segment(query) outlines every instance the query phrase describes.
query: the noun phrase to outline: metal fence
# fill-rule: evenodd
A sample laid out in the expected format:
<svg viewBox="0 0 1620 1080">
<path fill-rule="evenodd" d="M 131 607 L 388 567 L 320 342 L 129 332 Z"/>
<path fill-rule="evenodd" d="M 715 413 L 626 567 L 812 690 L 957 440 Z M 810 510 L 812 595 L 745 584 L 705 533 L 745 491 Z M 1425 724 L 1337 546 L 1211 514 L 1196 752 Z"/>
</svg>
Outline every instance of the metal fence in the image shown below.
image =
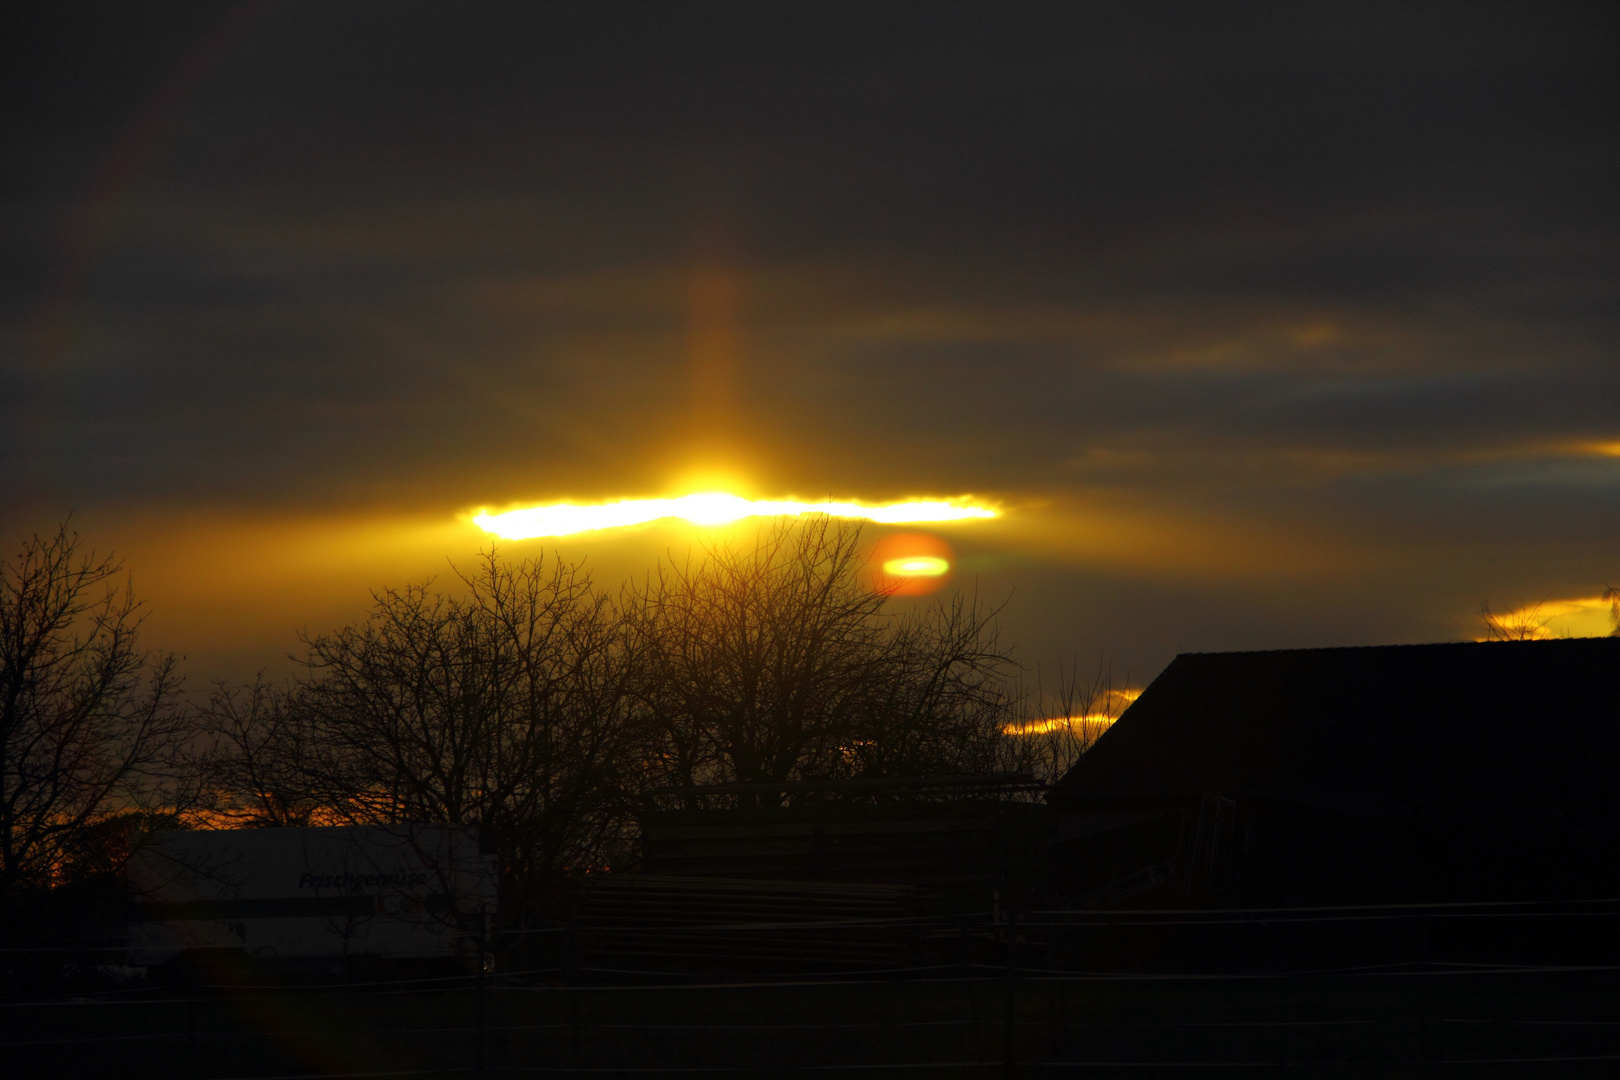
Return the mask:
<svg viewBox="0 0 1620 1080">
<path fill-rule="evenodd" d="M 673 928 L 690 946 L 693 932 L 732 946 L 717 954 L 650 952 L 646 964 L 627 963 L 634 953 L 597 949 L 589 926 L 546 927 L 505 936 L 501 956 L 550 956 L 558 962 L 504 971 L 368 981 L 268 979 L 238 967 L 228 979 L 149 985 L 110 986 L 65 997 L 0 1002 L 0 1048 L 14 1075 L 256 1078 L 281 1076 L 590 1075 L 1130 1076 L 1282 1071 L 1292 1075 L 1613 1075 L 1620 1060 L 1620 900 L 1542 903 L 1089 912 L 1059 911 L 764 924 L 739 922 Z M 882 965 L 804 964 L 804 943 L 846 939 L 855 930 L 901 943 Z M 749 952 L 749 941 L 795 934 L 791 962 Z M 643 943 L 672 928 L 634 927 Z"/>
</svg>

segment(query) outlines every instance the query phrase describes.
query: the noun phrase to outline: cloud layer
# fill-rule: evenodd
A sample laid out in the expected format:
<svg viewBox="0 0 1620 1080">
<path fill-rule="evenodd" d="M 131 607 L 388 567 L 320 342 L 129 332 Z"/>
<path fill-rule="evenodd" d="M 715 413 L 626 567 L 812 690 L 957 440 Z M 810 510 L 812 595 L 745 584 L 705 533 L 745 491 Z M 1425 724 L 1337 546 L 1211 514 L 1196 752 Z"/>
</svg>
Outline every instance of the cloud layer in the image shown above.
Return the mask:
<svg viewBox="0 0 1620 1080">
<path fill-rule="evenodd" d="M 1036 658 L 1106 650 L 1142 673 L 1180 649 L 1462 637 L 1481 596 L 1509 606 L 1544 595 L 1590 595 L 1612 578 L 1620 493 L 1617 273 L 1620 90 L 1609 53 L 1617 19 L 1603 6 L 1187 9 L 1145 6 L 1020 8 L 555 6 L 454 12 L 433 6 L 281 4 L 257 12 L 202 5 L 149 14 L 39 14 L 13 28 L 0 266 L 0 489 L 10 536 L 71 509 L 133 551 L 180 515 L 228 534 L 246 520 L 445 519 L 476 505 L 669 495 L 686 476 L 725 472 L 772 492 L 876 500 L 967 490 L 1004 502 L 1010 515 L 957 569 L 1015 600 L 1008 613 Z"/>
</svg>

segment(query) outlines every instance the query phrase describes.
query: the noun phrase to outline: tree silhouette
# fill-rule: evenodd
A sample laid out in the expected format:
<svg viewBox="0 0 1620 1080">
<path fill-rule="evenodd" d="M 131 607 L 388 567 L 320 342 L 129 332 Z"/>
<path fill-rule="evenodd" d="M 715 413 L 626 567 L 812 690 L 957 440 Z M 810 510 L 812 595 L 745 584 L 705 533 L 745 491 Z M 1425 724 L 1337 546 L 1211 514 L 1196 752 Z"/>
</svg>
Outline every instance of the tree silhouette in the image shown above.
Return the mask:
<svg viewBox="0 0 1620 1080">
<path fill-rule="evenodd" d="M 446 595 L 425 584 L 378 592 L 366 622 L 307 640 L 306 675 L 290 703 L 301 715 L 307 785 L 298 795 L 337 820 L 381 823 L 419 822 L 482 826 L 499 846 L 509 901 L 522 909 L 542 902 L 558 877 L 598 865 L 622 826 L 615 811 L 633 740 L 614 611 L 580 568 L 558 561 L 504 562 L 491 550 L 473 574 L 457 575 L 465 594 Z"/>
<path fill-rule="evenodd" d="M 1015 699 L 1014 664 L 996 640 L 994 617 L 960 596 L 902 618 L 885 611 L 890 593 L 869 586 L 857 527 L 816 516 L 768 527 L 747 544 L 720 542 L 681 564 L 665 563 L 624 597 L 628 653 L 635 655 L 634 684 L 650 738 L 645 764 L 648 784 L 670 788 L 721 782 L 783 782 L 818 778 L 883 777 L 993 769 Z"/>
<path fill-rule="evenodd" d="M 1545 601 L 1501 615 L 1494 614 L 1487 600 L 1482 602 L 1479 614 L 1486 631 L 1486 641 L 1522 641 L 1537 640 L 1548 636 L 1547 628 L 1552 616 L 1542 614 Z"/>
<path fill-rule="evenodd" d="M 200 710 L 199 727 L 209 743 L 203 759 L 208 776 L 206 808 L 213 823 L 235 827 L 300 827 L 340 820 L 322 806 L 320 745 L 303 688 L 268 684 L 262 672 L 251 683 L 238 687 L 216 682 L 206 705 Z"/>
<path fill-rule="evenodd" d="M 73 872 L 78 852 L 104 846 L 87 843 L 87 834 L 110 819 L 159 802 L 171 811 L 184 802 L 182 750 L 188 733 L 188 716 L 177 699 L 180 683 L 175 657 L 143 650 L 138 639 L 143 616 L 117 559 L 86 552 L 78 535 L 63 524 L 52 537 L 33 536 L 10 562 L 0 562 L 0 899 L 51 886 Z"/>
</svg>

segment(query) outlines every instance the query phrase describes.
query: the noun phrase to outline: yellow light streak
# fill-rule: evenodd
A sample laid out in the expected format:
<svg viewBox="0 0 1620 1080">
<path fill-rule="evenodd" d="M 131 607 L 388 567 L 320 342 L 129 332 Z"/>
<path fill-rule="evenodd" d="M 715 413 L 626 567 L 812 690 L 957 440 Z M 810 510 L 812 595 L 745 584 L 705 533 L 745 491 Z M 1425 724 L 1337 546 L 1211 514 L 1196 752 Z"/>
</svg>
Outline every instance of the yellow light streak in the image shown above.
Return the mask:
<svg viewBox="0 0 1620 1080">
<path fill-rule="evenodd" d="M 1118 718 L 1101 713 L 1076 716 L 1050 718 L 1018 724 L 1008 724 L 1003 729 L 1003 734 L 1015 736 L 1028 736 L 1043 735 L 1066 730 L 1076 730 L 1087 736 L 1099 734 L 1113 723 Z"/>
<path fill-rule="evenodd" d="M 1120 713 L 1140 696 L 1143 691 L 1136 689 L 1108 690 L 1103 700 L 1107 711 L 1079 715 L 1048 718 L 1006 725 L 1003 729 L 1004 734 L 1012 736 L 1039 736 L 1067 730 L 1076 733 L 1088 742 L 1103 734 L 1119 717 Z"/>
<path fill-rule="evenodd" d="M 949 571 L 950 565 L 946 559 L 932 556 L 914 556 L 892 559 L 884 562 L 881 567 L 886 575 L 897 577 L 940 577 Z"/>
<path fill-rule="evenodd" d="M 681 519 L 695 525 L 711 527 L 733 523 L 751 517 L 773 517 L 818 514 L 890 524 L 943 523 L 993 519 L 1001 515 L 997 508 L 973 503 L 969 498 L 918 500 L 876 505 L 852 501 L 805 502 L 794 500 L 751 500 L 724 492 L 700 492 L 676 498 L 628 500 L 596 504 L 555 503 L 497 513 L 481 512 L 472 519 L 483 530 L 509 540 L 567 536 L 580 533 L 645 524 L 666 519 Z"/>
</svg>

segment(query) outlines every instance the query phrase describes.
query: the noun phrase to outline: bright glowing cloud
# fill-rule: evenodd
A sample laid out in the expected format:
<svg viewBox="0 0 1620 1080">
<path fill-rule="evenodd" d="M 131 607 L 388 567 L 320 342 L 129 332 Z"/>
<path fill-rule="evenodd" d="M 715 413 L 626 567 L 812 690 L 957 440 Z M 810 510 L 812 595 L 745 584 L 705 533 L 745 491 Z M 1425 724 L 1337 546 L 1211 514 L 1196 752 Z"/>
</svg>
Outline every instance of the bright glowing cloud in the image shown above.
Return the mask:
<svg viewBox="0 0 1620 1080">
<path fill-rule="evenodd" d="M 1586 598 L 1550 599 L 1521 607 L 1500 615 L 1491 615 L 1488 619 L 1494 636 L 1514 640 L 1546 640 L 1550 639 L 1606 636 L 1615 630 L 1616 598 L 1612 596 L 1595 596 Z"/>
<path fill-rule="evenodd" d="M 1101 702 L 1105 711 L 1069 716 L 1054 717 L 1007 725 L 1003 729 L 1004 734 L 1014 736 L 1036 736 L 1068 731 L 1080 736 L 1086 743 L 1099 736 L 1118 719 L 1123 710 L 1138 698 L 1142 691 L 1134 689 L 1109 690 Z"/>
<path fill-rule="evenodd" d="M 1099 734 L 1113 723 L 1118 718 L 1099 713 L 1078 716 L 1058 717 L 1007 725 L 1003 729 L 1004 734 L 1016 736 L 1030 736 L 1050 734 L 1066 730 L 1075 732 L 1089 738 Z"/>
<path fill-rule="evenodd" d="M 951 567 L 947 559 L 933 556 L 913 556 L 886 560 L 881 567 L 886 575 L 898 577 L 936 577 L 947 573 Z"/>
<path fill-rule="evenodd" d="M 722 492 L 702 492 L 676 498 L 631 500 L 594 504 L 555 503 L 492 514 L 484 511 L 472 519 L 483 530 L 509 540 L 567 536 L 579 533 L 645 524 L 666 519 L 680 519 L 699 526 L 720 526 L 751 517 L 773 517 L 815 514 L 887 524 L 944 523 L 992 519 L 1001 515 L 997 508 L 976 504 L 967 497 L 871 504 L 849 501 L 804 502 L 795 500 L 752 500 Z"/>
</svg>

